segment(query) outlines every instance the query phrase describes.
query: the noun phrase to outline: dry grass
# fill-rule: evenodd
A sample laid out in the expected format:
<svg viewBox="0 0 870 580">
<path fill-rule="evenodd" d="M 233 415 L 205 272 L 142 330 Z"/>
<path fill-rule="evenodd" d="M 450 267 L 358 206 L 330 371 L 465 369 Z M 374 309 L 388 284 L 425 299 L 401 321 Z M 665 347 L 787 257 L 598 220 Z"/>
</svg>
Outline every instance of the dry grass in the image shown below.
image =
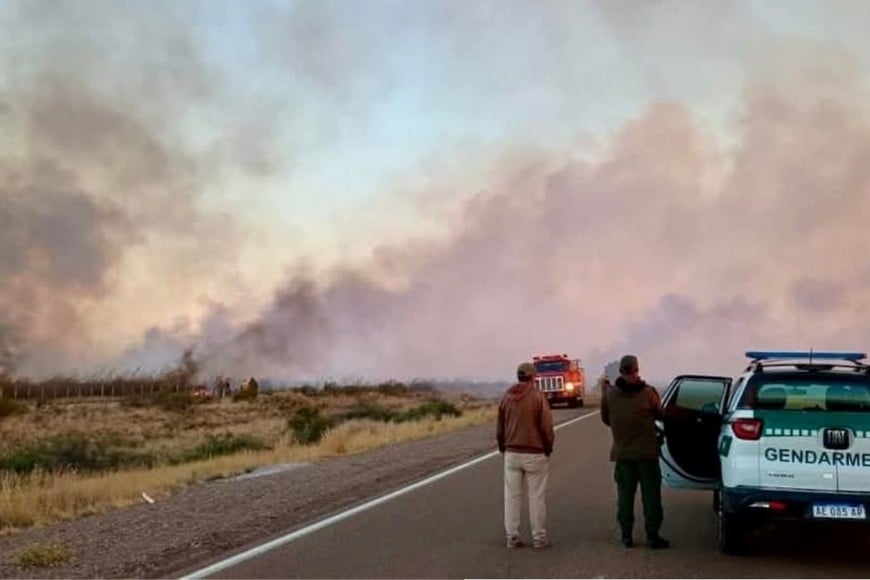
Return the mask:
<svg viewBox="0 0 870 580">
<path fill-rule="evenodd" d="M 24 475 L 7 474 L 0 476 L 0 530 L 46 524 L 60 520 L 73 518 L 139 502 L 144 492 L 157 499 L 182 486 L 201 481 L 243 473 L 258 467 L 282 463 L 305 462 L 331 456 L 360 452 L 399 441 L 419 438 L 442 432 L 478 425 L 495 420 L 495 406 L 478 404 L 469 408 L 459 417 L 449 417 L 397 424 L 357 421 L 343 423 L 325 435 L 318 445 L 297 446 L 285 435 L 276 436 L 273 450 L 240 453 L 192 463 L 93 474 L 35 472 Z M 407 401 L 391 401 L 399 407 L 408 405 Z M 134 430 L 143 427 L 127 426 Z M 120 427 L 112 423 L 112 428 Z"/>
<path fill-rule="evenodd" d="M 336 455 L 359 452 L 400 441 L 416 439 L 436 434 L 495 421 L 496 407 L 479 408 L 454 418 L 430 419 L 419 421 L 400 423 L 382 423 L 368 420 L 350 421 L 342 424 L 326 433 L 318 447 L 327 454 Z"/>
<path fill-rule="evenodd" d="M 26 413 L 11 415 L 0 420 L 0 454 L 54 436 L 61 436 L 71 433 L 84 433 L 97 438 L 115 438 L 169 451 L 186 448 L 192 442 L 205 436 L 223 433 L 252 435 L 271 445 L 281 436 L 286 419 L 297 409 L 311 405 L 330 413 L 338 413 L 364 402 L 398 410 L 406 409 L 420 403 L 422 396 L 385 394 L 374 392 L 365 392 L 354 395 L 342 394 L 308 396 L 295 392 L 281 392 L 270 395 L 261 395 L 256 401 L 235 403 L 226 399 L 193 405 L 186 410 L 175 412 L 167 411 L 155 406 L 134 407 L 115 401 L 96 399 L 83 399 L 70 402 L 52 402 L 42 405 L 21 402 L 27 409 Z"/>
<path fill-rule="evenodd" d="M 72 551 L 62 545 L 50 543 L 35 543 L 19 550 L 13 556 L 13 561 L 23 566 L 32 567 L 51 567 L 69 561 L 73 556 Z"/>
</svg>

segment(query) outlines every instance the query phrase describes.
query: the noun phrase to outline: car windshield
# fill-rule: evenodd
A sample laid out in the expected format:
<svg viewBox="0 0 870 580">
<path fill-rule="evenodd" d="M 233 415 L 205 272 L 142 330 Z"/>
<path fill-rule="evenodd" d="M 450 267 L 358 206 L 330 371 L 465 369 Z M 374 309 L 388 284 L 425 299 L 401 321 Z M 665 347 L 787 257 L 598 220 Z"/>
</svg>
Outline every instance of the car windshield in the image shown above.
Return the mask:
<svg viewBox="0 0 870 580">
<path fill-rule="evenodd" d="M 538 373 L 565 372 L 568 368 L 568 361 L 547 361 L 545 362 L 536 362 L 535 366 Z"/>
<path fill-rule="evenodd" d="M 807 376 L 795 375 L 756 375 L 747 387 L 741 399 L 739 407 L 763 410 L 834 411 L 861 412 L 870 412 L 870 377 L 864 376 L 851 377 L 847 375 L 811 375 Z"/>
</svg>

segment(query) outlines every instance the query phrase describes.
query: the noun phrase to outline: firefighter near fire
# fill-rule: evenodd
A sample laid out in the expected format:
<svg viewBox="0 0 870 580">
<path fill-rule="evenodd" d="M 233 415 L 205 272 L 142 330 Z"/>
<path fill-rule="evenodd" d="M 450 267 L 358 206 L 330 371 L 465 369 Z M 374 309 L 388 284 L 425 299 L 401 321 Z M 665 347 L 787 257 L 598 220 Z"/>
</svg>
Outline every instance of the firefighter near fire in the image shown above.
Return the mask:
<svg viewBox="0 0 870 580">
<path fill-rule="evenodd" d="M 570 359 L 567 354 L 535 355 L 532 361 L 536 369 L 535 386 L 545 394 L 551 406 L 560 403 L 565 403 L 570 407 L 580 407 L 584 406 L 585 388 L 585 372 L 579 359 Z"/>
</svg>

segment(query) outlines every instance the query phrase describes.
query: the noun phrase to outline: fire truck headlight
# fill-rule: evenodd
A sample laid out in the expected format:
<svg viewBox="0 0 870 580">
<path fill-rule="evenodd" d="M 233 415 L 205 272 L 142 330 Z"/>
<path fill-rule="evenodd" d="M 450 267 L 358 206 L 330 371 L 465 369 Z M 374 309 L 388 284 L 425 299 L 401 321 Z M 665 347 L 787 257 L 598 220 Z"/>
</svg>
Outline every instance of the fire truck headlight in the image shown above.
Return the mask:
<svg viewBox="0 0 870 580">
<path fill-rule="evenodd" d="M 565 385 L 565 389 L 568 391 L 573 391 L 575 387 L 573 383 L 571 382 L 566 382 Z"/>
</svg>

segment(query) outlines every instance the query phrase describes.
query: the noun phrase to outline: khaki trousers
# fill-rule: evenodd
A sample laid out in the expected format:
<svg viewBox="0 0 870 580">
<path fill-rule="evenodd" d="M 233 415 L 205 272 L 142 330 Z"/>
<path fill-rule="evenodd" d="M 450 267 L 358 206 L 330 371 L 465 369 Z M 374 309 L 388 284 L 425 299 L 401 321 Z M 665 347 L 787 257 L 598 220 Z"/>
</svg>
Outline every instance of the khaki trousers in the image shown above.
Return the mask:
<svg viewBox="0 0 870 580">
<path fill-rule="evenodd" d="M 521 519 L 523 488 L 527 488 L 528 494 L 530 527 L 532 532 L 533 541 L 538 542 L 547 540 L 547 518 L 546 497 L 549 468 L 549 458 L 543 454 L 519 453 L 506 451 L 504 455 L 504 522 L 507 538 L 519 537 L 519 530 Z"/>
</svg>

